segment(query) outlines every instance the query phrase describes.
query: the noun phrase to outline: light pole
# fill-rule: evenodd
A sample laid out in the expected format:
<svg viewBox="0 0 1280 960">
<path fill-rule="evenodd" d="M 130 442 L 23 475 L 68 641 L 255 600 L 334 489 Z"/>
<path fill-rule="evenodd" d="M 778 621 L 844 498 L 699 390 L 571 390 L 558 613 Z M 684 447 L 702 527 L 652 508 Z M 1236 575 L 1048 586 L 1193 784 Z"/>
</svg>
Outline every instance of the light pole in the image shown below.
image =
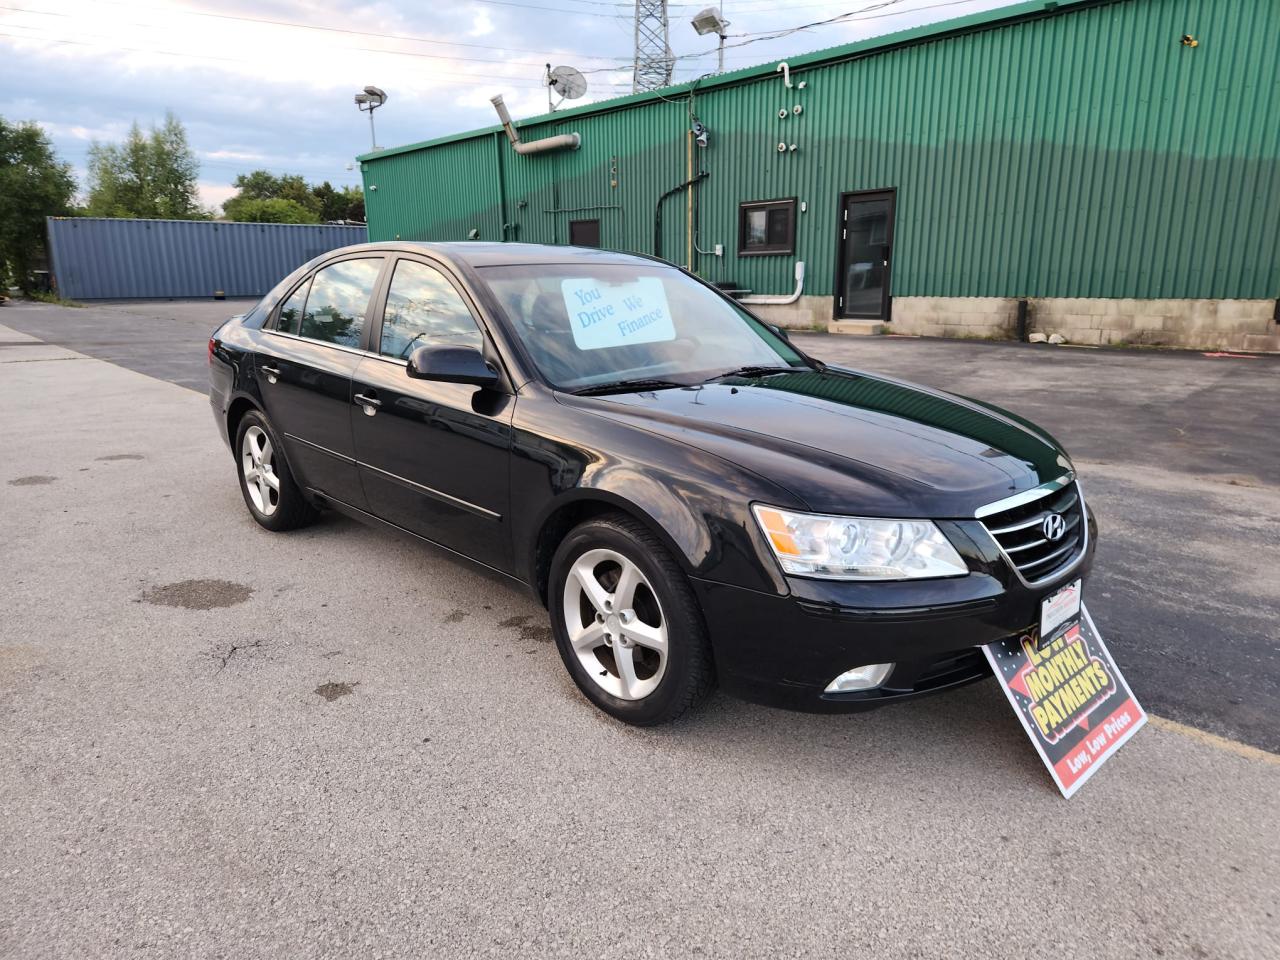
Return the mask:
<svg viewBox="0 0 1280 960">
<path fill-rule="evenodd" d="M 370 85 L 364 87 L 363 91 L 354 95 L 354 101 L 361 112 L 368 112 L 369 116 L 371 136 L 371 151 L 377 151 L 376 137 L 373 112 L 385 103 L 388 98 L 386 92 L 375 86 Z"/>
<path fill-rule="evenodd" d="M 691 22 L 696 32 L 700 35 L 715 33 L 718 37 L 718 66 L 717 73 L 724 73 L 724 54 L 725 32 L 731 23 L 722 17 L 722 8 L 712 7 L 707 7 L 694 16 Z"/>
</svg>

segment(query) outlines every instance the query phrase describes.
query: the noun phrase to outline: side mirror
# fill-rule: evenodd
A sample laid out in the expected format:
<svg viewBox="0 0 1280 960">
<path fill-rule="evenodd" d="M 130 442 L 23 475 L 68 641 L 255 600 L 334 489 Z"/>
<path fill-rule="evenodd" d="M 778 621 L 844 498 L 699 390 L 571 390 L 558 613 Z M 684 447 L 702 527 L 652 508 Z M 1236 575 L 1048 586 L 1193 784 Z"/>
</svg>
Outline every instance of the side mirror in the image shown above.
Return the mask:
<svg viewBox="0 0 1280 960">
<path fill-rule="evenodd" d="M 414 350 L 408 360 L 406 370 L 408 377 L 431 381 L 469 384 L 484 387 L 492 387 L 498 383 L 498 374 L 477 349 L 468 346 L 448 345 L 424 345 Z"/>
</svg>

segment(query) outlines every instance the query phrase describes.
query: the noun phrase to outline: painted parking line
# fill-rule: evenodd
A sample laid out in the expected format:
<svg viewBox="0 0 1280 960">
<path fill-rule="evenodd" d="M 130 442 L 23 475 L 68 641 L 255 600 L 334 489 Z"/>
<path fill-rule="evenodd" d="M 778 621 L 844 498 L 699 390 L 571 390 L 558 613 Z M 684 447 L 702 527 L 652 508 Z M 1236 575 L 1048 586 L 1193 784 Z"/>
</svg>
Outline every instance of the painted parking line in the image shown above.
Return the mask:
<svg viewBox="0 0 1280 960">
<path fill-rule="evenodd" d="M 1149 722 L 1155 727 L 1177 733 L 1215 748 L 1246 759 L 1280 767 L 1280 756 L 1244 743 L 1224 737 L 1159 716 L 1148 715 Z"/>
</svg>

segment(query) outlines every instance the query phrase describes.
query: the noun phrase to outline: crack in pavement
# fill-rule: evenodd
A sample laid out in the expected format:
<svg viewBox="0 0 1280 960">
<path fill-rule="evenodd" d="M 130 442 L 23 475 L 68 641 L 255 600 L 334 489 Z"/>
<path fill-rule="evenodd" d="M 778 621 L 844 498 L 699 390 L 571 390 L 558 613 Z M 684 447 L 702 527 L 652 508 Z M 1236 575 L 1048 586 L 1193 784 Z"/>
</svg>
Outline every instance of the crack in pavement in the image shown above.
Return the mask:
<svg viewBox="0 0 1280 960">
<path fill-rule="evenodd" d="M 215 653 L 210 655 L 215 659 L 219 660 L 219 666 L 216 673 L 220 673 L 224 671 L 230 661 L 240 652 L 261 650 L 264 645 L 264 641 L 260 638 L 249 643 L 239 644 L 233 643 L 224 654 Z"/>
</svg>

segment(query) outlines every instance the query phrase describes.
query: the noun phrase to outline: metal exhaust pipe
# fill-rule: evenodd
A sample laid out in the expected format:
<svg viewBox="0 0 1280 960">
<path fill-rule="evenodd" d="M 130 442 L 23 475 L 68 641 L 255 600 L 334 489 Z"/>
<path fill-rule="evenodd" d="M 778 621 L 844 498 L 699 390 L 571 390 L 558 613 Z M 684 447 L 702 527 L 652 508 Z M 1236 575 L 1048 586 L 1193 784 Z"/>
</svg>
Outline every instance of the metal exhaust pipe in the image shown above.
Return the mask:
<svg viewBox="0 0 1280 960">
<path fill-rule="evenodd" d="M 517 153 L 521 155 L 527 155 L 565 149 L 578 149 L 581 143 L 581 136 L 576 132 L 564 134 L 529 142 L 522 141 L 514 126 L 504 102 L 503 96 L 499 94 L 490 99 L 496 111 L 501 124 L 510 142 Z"/>
</svg>

